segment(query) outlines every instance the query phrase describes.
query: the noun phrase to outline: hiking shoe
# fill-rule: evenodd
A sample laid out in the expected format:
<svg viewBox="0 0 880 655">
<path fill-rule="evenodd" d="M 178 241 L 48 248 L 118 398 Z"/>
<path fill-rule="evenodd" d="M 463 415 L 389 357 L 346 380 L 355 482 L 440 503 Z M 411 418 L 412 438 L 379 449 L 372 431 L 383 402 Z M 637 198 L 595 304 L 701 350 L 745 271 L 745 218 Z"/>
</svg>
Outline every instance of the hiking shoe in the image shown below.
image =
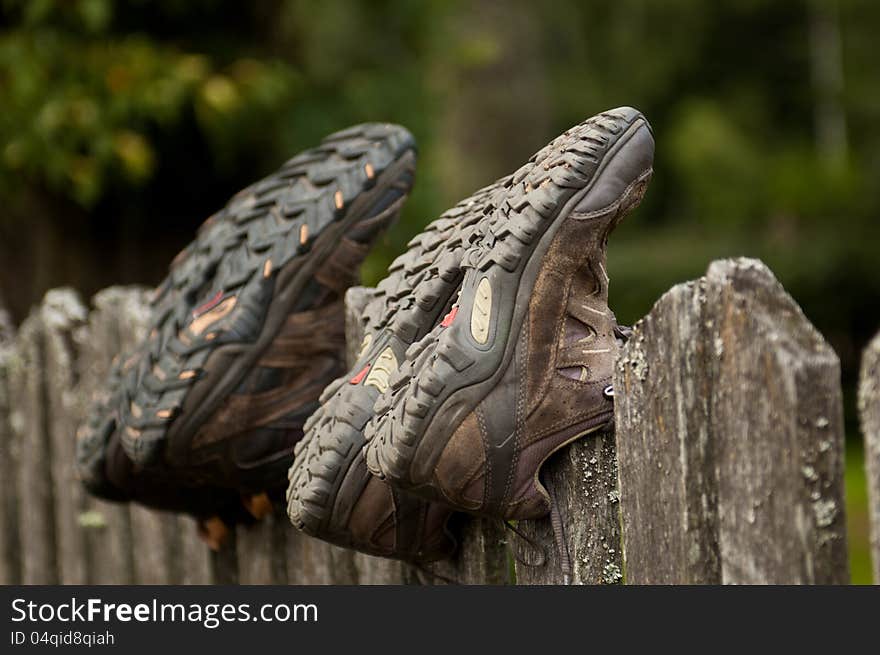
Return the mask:
<svg viewBox="0 0 880 655">
<path fill-rule="evenodd" d="M 401 492 L 369 474 L 363 458 L 364 428 L 371 416 L 374 402 L 387 385 L 409 345 L 430 330 L 451 305 L 464 273 L 460 266 L 463 255 L 476 237 L 475 228 L 491 209 L 494 195 L 502 186 L 503 181 L 481 190 L 444 214 L 408 244 L 408 250 L 391 264 L 388 275 L 373 291 L 363 313 L 364 338 L 354 368 L 327 387 L 321 398 L 321 408 L 307 421 L 305 438 L 296 446 L 296 457 L 289 473 L 288 512 L 293 524 L 311 536 L 376 555 L 416 561 L 436 560 L 451 555 L 457 545 L 446 527 L 451 512 L 444 507 Z"/>
<path fill-rule="evenodd" d="M 412 347 L 375 408 L 375 417 L 366 429 L 368 469 L 399 488 L 464 511 L 506 519 L 538 518 L 550 512 L 551 501 L 537 474 L 550 455 L 573 440 L 604 427 L 613 419 L 612 374 L 618 347 L 615 319 L 607 304 L 608 280 L 605 264 L 607 237 L 624 216 L 640 202 L 652 172 L 654 141 L 648 122 L 633 108 L 621 108 L 599 114 L 563 134 L 539 152 L 510 179 L 497 208 L 481 225 L 484 236 L 464 257 L 466 272 L 458 300 L 443 323 Z"/>
<path fill-rule="evenodd" d="M 203 506 L 195 489 L 225 489 L 249 501 L 270 490 L 282 498 L 295 442 L 300 439 L 306 418 L 317 408 L 320 390 L 344 370 L 344 291 L 358 280 L 358 269 L 374 240 L 393 222 L 413 182 L 416 149 L 411 135 L 401 127 L 384 124 L 366 124 L 333 134 L 316 147 L 292 158 L 276 173 L 242 191 L 200 228 L 197 239 L 178 255 L 152 300 L 149 334 L 139 349 L 114 371 L 78 436 L 78 464 L 82 480 L 98 495 L 143 501 L 170 508 L 170 499 L 203 516 L 212 508 L 209 493 Z M 165 480 L 169 488 L 185 488 L 192 498 L 174 499 L 152 487 L 155 480 Z"/>
</svg>

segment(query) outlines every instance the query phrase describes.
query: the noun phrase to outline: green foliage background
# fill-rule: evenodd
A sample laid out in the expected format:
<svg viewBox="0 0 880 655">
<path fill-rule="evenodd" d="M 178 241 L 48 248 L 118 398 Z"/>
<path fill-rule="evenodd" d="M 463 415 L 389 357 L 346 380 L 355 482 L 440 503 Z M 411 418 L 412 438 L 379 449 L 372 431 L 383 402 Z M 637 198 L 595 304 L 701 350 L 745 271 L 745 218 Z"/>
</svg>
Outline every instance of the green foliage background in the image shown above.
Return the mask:
<svg viewBox="0 0 880 655">
<path fill-rule="evenodd" d="M 635 322 L 671 284 L 699 276 L 712 258 L 737 255 L 759 256 L 769 265 L 842 357 L 850 433 L 857 433 L 852 392 L 861 348 L 880 325 L 880 276 L 878 272 L 880 181 L 880 66 L 876 53 L 880 6 L 873 0 L 563 0 L 543 2 L 520 0 L 267 0 L 252 3 L 209 0 L 0 0 L 0 295 L 18 320 L 51 287 L 70 283 L 86 294 L 119 282 L 155 283 L 198 224 L 235 192 L 329 132 L 366 119 L 399 122 L 413 130 L 421 149 L 417 186 L 399 224 L 365 265 L 365 280 L 373 283 L 419 229 L 467 193 L 514 169 L 558 132 L 603 109 L 623 104 L 638 106 L 651 119 L 657 139 L 656 175 L 643 207 L 614 235 L 610 257 L 613 303 L 620 320 Z M 855 580 L 865 580 L 864 505 L 851 502 Z M 859 466 L 850 466 L 851 499 L 864 496 Z"/>
</svg>

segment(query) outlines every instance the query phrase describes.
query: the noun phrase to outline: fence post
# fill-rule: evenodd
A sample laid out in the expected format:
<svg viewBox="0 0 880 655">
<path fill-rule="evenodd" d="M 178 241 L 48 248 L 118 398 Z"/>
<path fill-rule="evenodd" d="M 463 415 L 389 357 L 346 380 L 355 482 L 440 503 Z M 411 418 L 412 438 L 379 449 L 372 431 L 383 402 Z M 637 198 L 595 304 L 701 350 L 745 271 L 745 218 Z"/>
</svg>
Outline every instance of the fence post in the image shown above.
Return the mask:
<svg viewBox="0 0 880 655">
<path fill-rule="evenodd" d="M 197 525 L 194 519 L 188 516 L 180 515 L 177 519 L 180 540 L 179 551 L 179 559 L 181 563 L 179 567 L 179 577 L 175 583 L 186 585 L 204 585 L 213 583 L 210 551 L 206 545 L 198 536 Z"/>
<path fill-rule="evenodd" d="M 510 536 L 506 533 L 501 521 L 485 519 L 460 514 L 452 519 L 455 524 L 454 531 L 459 543 L 458 549 L 451 559 L 434 563 L 426 568 L 431 571 L 459 584 L 488 585 L 511 584 L 509 545 Z M 443 579 L 432 579 L 428 575 L 415 573 L 415 580 L 425 584 L 435 584 Z"/>
<path fill-rule="evenodd" d="M 87 538 L 80 524 L 80 517 L 86 506 L 86 492 L 77 481 L 74 462 L 75 452 L 75 435 L 82 416 L 83 406 L 81 395 L 76 392 L 80 377 L 80 359 L 73 334 L 85 324 L 87 312 L 78 295 L 72 289 L 58 289 L 47 292 L 40 309 L 43 348 L 41 368 L 36 374 L 42 376 L 44 389 L 44 412 L 50 448 L 40 455 L 50 460 L 51 478 L 43 480 L 42 484 L 51 484 L 54 503 L 58 574 L 60 584 L 84 584 L 88 582 L 90 565 Z"/>
<path fill-rule="evenodd" d="M 22 566 L 21 582 L 25 584 L 58 584 L 59 571 L 56 553 L 55 504 L 53 492 L 50 425 L 45 378 L 45 334 L 42 305 L 32 311 L 21 327 L 17 339 L 10 372 L 11 404 L 11 421 L 19 447 L 19 456 L 17 496 Z"/>
<path fill-rule="evenodd" d="M 863 435 L 865 442 L 865 452 L 869 499 L 869 514 L 873 568 L 873 579 L 875 584 L 880 584 L 880 332 L 864 350 L 862 361 L 859 388 L 859 408 Z"/>
<path fill-rule="evenodd" d="M 9 378 L 13 355 L 14 330 L 7 314 L 0 303 L 0 585 L 19 584 L 21 577 L 21 568 L 16 484 L 18 471 L 18 445 L 10 420 L 11 406 Z"/>
<path fill-rule="evenodd" d="M 288 583 L 285 533 L 289 520 L 282 508 L 274 508 L 274 512 L 253 525 L 237 527 L 236 541 L 238 558 L 238 584 L 284 584 Z"/>
<path fill-rule="evenodd" d="M 845 583 L 849 581 L 844 510 L 842 401 L 839 362 L 834 352 L 762 262 L 746 259 L 715 261 L 701 280 L 676 286 L 664 295 L 636 328 L 619 361 L 615 375 L 617 432 L 625 567 L 627 583 Z"/>
</svg>

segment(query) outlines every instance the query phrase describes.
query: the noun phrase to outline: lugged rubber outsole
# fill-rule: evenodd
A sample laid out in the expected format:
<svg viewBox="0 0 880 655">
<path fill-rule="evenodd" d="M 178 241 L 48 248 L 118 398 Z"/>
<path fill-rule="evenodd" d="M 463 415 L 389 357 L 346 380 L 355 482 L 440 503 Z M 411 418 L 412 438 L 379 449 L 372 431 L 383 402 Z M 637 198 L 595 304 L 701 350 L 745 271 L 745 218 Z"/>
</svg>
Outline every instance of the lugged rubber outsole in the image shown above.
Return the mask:
<svg viewBox="0 0 880 655">
<path fill-rule="evenodd" d="M 592 117 L 554 140 L 514 174 L 497 209 L 483 227 L 484 237 L 466 254 L 464 266 L 468 269 L 463 285 L 459 310 L 469 304 L 471 317 L 460 315 L 454 328 L 437 327 L 408 349 L 405 360 L 376 404 L 374 417 L 365 429 L 367 466 L 372 473 L 396 486 L 433 499 L 437 494 L 431 487 L 431 471 L 446 444 L 464 418 L 485 398 L 510 361 L 542 258 L 559 225 L 593 190 L 593 184 L 626 141 L 643 128 L 651 129 L 642 115 L 634 109 L 621 108 Z M 625 192 L 626 201 L 639 202 L 651 168 Z M 485 288 L 488 276 L 493 275 L 498 286 Z M 609 227 L 609 233 L 630 207 L 626 207 Z"/>
<path fill-rule="evenodd" d="M 309 304 L 302 294 L 318 267 L 332 255 L 340 240 L 353 227 L 376 218 L 392 221 L 413 183 L 415 141 L 403 127 L 385 124 L 364 124 L 330 135 L 317 147 L 290 159 L 279 171 L 237 194 L 224 209 L 206 221 L 194 242 L 177 257 L 165 281 L 157 289 L 152 305 L 153 321 L 139 364 L 125 376 L 120 404 L 121 438 L 127 455 L 140 464 L 151 465 L 161 457 L 184 463 L 189 453 L 189 443 L 196 431 L 243 379 L 274 338 L 289 313 Z M 211 324 L 195 329 L 199 312 L 223 312 L 228 298 L 238 315 L 235 330 L 214 330 Z"/>
<path fill-rule="evenodd" d="M 502 179 L 476 193 L 444 213 L 408 244 L 408 250 L 393 261 L 385 279 L 372 291 L 362 315 L 365 338 L 363 349 L 351 371 L 328 386 L 321 397 L 321 406 L 305 424 L 305 437 L 295 446 L 295 461 L 289 472 L 288 511 L 292 524 L 308 534 L 343 545 L 352 545 L 345 527 L 350 509 L 370 477 L 362 463 L 363 429 L 372 415 L 372 407 L 381 389 L 381 381 L 370 384 L 369 371 L 389 347 L 399 360 L 407 346 L 430 329 L 449 306 L 463 276 L 461 259 L 478 235 L 475 228 L 494 207 L 494 197 L 507 181 Z M 365 378 L 351 384 L 363 370 Z M 394 372 L 389 370 L 383 372 L 384 380 Z M 339 495 L 344 486 L 345 498 Z M 362 551 L 365 544 L 356 544 Z"/>
</svg>

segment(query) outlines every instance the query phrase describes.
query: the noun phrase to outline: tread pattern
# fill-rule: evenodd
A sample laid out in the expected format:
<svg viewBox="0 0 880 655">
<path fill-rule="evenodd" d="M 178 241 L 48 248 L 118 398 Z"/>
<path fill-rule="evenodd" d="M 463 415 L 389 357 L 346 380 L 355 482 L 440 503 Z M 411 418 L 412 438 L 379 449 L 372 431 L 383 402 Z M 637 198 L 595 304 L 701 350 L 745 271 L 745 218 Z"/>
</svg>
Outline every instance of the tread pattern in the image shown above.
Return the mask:
<svg viewBox="0 0 880 655">
<path fill-rule="evenodd" d="M 151 331 L 137 367 L 126 376 L 121 400 L 122 442 L 128 456 L 144 465 L 156 461 L 165 446 L 166 431 L 178 415 L 188 394 L 198 384 L 212 384 L 204 378 L 204 365 L 213 352 L 224 344 L 254 342 L 260 334 L 268 307 L 276 291 L 274 283 L 279 272 L 294 259 L 307 256 L 312 242 L 326 227 L 344 220 L 349 204 L 364 191 L 374 186 L 376 178 L 405 152 L 415 147 L 411 134 L 396 125 L 366 124 L 327 136 L 319 147 L 303 152 L 285 163 L 279 171 L 237 193 L 224 209 L 207 220 L 195 240 L 177 257 L 165 281 L 159 286 L 153 301 Z M 209 306 L 214 298 L 234 296 L 237 300 L 234 322 L 220 320 L 196 336 L 188 329 L 200 307 Z"/>
<path fill-rule="evenodd" d="M 508 182 L 506 177 L 479 191 L 444 213 L 409 242 L 407 251 L 392 261 L 386 277 L 373 290 L 362 315 L 366 351 L 352 370 L 329 385 L 321 396 L 321 406 L 306 423 L 304 437 L 296 446 L 294 463 L 289 471 L 288 512 L 294 526 L 307 533 L 348 546 L 344 526 L 331 526 L 334 502 L 345 475 L 362 452 L 364 441 L 363 430 L 372 416 L 372 408 L 379 391 L 365 384 L 349 385 L 351 378 L 367 364 L 382 356 L 385 333 L 390 334 L 407 344 L 417 340 L 435 324 L 459 287 L 463 274 L 461 263 L 465 252 L 479 237 L 477 227 L 494 209 L 496 197 Z"/>
<path fill-rule="evenodd" d="M 634 109 L 622 108 L 599 114 L 568 130 L 538 152 L 511 177 L 493 213 L 486 218 L 480 230 L 482 236 L 466 253 L 462 266 L 475 276 L 497 266 L 511 273 L 524 266 L 539 239 L 572 196 L 591 182 L 604 156 L 622 133 L 642 115 Z M 373 474 L 406 487 L 410 468 L 417 447 L 428 426 L 432 411 L 453 389 L 463 385 L 461 372 L 476 361 L 477 353 L 460 345 L 450 338 L 444 338 L 445 327 L 438 326 L 407 350 L 405 360 L 391 380 L 388 389 L 376 402 L 374 416 L 365 429 L 367 467 Z M 449 437 L 457 426 L 450 426 Z"/>
<path fill-rule="evenodd" d="M 415 151 L 414 139 L 406 129 L 392 124 L 362 124 L 328 136 L 317 147 L 293 157 L 275 173 L 236 194 L 222 210 L 209 218 L 200 228 L 196 239 L 173 260 L 168 274 L 152 295 L 149 337 L 133 354 L 113 365 L 103 390 L 97 395 L 77 436 L 77 471 L 88 489 L 106 498 L 118 493 L 106 480 L 105 464 L 111 439 L 121 439 L 129 457 L 142 464 L 153 463 L 162 449 L 167 428 L 174 421 L 187 394 L 198 384 L 205 384 L 202 367 L 215 349 L 223 343 L 253 341 L 261 329 L 265 313 L 273 298 L 277 276 L 293 259 L 308 257 L 313 240 L 330 226 L 346 221 L 348 207 L 361 193 L 375 186 L 379 176 L 405 153 Z M 396 217 L 384 208 L 408 193 L 413 178 L 411 166 L 392 182 L 393 189 L 355 219 L 360 221 L 345 233 L 368 242 Z M 217 320 L 223 331 L 212 325 L 198 336 L 183 331 L 193 319 L 193 310 L 213 301 L 216 296 L 235 297 L 239 310 L 233 320 Z"/>
</svg>

